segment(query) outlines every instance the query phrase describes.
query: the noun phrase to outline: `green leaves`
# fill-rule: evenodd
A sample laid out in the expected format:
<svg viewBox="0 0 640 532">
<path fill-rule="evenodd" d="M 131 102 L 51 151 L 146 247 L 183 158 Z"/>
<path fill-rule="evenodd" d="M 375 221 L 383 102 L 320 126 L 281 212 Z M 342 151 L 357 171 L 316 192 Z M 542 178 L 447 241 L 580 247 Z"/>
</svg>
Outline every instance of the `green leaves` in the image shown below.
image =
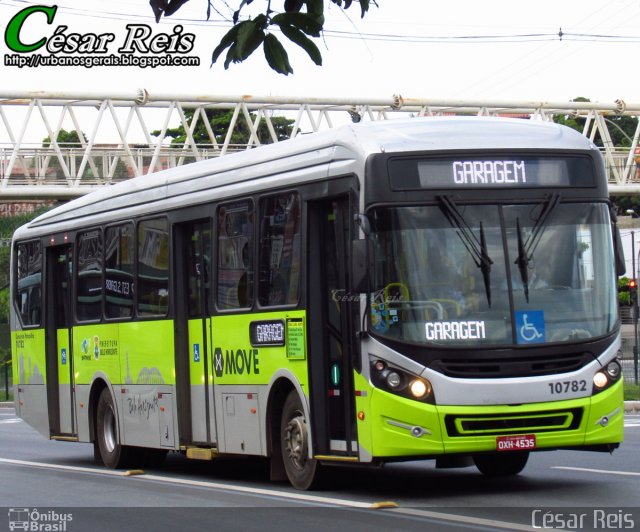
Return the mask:
<svg viewBox="0 0 640 532">
<path fill-rule="evenodd" d="M 294 26 L 281 25 L 280 28 L 282 32 L 288 39 L 304 49 L 315 64 L 321 67 L 322 63 L 322 56 L 317 46 L 309 38 L 304 35 L 304 33 Z"/>
<path fill-rule="evenodd" d="M 269 32 L 269 28 L 275 27 L 290 41 L 303 49 L 316 65 L 322 66 L 322 56 L 320 50 L 310 37 L 317 38 L 321 36 L 324 24 L 324 0 L 287 0 L 283 2 L 284 12 L 273 15 L 268 1 L 266 13 L 258 15 L 253 19 L 238 22 L 241 10 L 246 5 L 250 4 L 253 0 L 239 0 L 239 7 L 233 18 L 234 25 L 223 37 L 212 53 L 212 65 L 217 61 L 223 52 L 227 50 L 224 65 L 226 70 L 231 63 L 239 63 L 248 58 L 256 49 L 262 45 L 266 61 L 272 69 L 279 73 L 286 75 L 293 73 L 287 52 L 283 45 L 273 32 Z M 358 0 L 355 4 L 360 6 L 363 17 L 372 3 L 376 5 L 375 0 Z M 343 9 L 348 9 L 354 0 L 330 0 Z"/>
<path fill-rule="evenodd" d="M 265 58 L 270 67 L 277 72 L 286 75 L 293 73 L 286 49 L 274 34 L 265 32 L 268 25 L 277 26 L 288 39 L 302 48 L 317 66 L 322 64 L 322 57 L 319 49 L 306 35 L 319 37 L 322 30 L 324 18 L 321 13 L 305 13 L 293 12 L 279 14 L 269 20 L 265 15 L 260 15 L 254 19 L 240 22 L 232 27 L 223 37 L 212 53 L 212 64 L 216 62 L 224 50 L 228 48 L 224 64 L 226 70 L 231 63 L 242 62 L 250 56 L 259 46 L 263 45 Z"/>
<path fill-rule="evenodd" d="M 267 17 L 264 15 L 260 15 L 253 20 L 249 20 L 238 23 L 223 37 L 219 44 L 214 50 L 212 54 L 212 63 L 213 65 L 225 49 L 229 47 L 224 64 L 226 70 L 231 62 L 236 63 L 241 62 L 248 58 L 263 42 L 265 38 L 265 33 L 264 29 L 267 24 Z"/>
<path fill-rule="evenodd" d="M 277 72 L 286 75 L 294 72 L 289 62 L 287 53 L 282 45 L 273 34 L 269 34 L 265 37 L 264 44 L 264 51 L 265 57 L 270 67 Z"/>
<path fill-rule="evenodd" d="M 364 17 L 370 6 L 371 2 L 370 0 L 358 0 L 361 7 L 361 17 Z M 352 5 L 352 0 L 344 0 L 344 10 L 348 9 Z M 330 0 L 341 8 L 343 4 L 343 0 Z M 374 0 L 374 5 L 377 5 Z"/>
<path fill-rule="evenodd" d="M 283 13 L 277 15 L 272 18 L 271 23 L 280 27 L 289 26 L 296 28 L 305 33 L 314 37 L 319 37 L 323 28 L 324 18 L 322 14 L 296 13 Z"/>
</svg>

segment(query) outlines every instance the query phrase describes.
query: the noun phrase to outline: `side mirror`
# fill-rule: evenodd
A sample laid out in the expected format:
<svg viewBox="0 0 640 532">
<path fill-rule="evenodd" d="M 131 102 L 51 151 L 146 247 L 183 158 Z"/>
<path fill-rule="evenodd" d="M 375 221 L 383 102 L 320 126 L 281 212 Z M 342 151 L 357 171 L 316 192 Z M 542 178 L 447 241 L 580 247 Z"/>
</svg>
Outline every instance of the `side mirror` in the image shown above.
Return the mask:
<svg viewBox="0 0 640 532">
<path fill-rule="evenodd" d="M 371 269 L 369 266 L 369 261 L 373 254 L 370 240 L 366 239 L 362 240 L 353 240 L 351 250 L 351 284 L 350 288 L 352 293 L 366 293 L 368 290 L 368 276 Z"/>
</svg>

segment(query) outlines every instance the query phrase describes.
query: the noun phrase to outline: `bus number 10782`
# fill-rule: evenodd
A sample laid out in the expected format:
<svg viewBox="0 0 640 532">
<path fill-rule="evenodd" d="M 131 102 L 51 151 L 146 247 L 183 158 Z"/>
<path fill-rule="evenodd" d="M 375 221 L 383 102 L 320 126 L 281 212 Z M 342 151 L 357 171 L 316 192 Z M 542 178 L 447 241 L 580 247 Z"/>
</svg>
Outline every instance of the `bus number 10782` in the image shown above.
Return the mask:
<svg viewBox="0 0 640 532">
<path fill-rule="evenodd" d="M 572 392 L 587 392 L 587 384 L 586 380 L 572 380 L 570 381 L 560 381 L 556 382 L 548 383 L 550 390 L 550 394 L 560 394 Z"/>
</svg>

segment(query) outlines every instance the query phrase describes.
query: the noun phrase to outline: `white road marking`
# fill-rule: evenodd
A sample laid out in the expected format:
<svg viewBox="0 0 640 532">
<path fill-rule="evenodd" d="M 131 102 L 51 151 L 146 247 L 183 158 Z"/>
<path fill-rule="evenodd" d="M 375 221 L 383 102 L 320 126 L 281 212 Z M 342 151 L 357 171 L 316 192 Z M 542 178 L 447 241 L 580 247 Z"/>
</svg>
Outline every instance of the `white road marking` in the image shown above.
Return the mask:
<svg viewBox="0 0 640 532">
<path fill-rule="evenodd" d="M 481 518 L 437 512 L 412 508 L 396 508 L 388 510 L 386 512 L 400 513 L 406 515 L 429 518 L 450 522 L 461 523 L 467 525 L 471 525 L 504 529 L 514 531 L 527 531 L 529 532 L 540 529 L 538 527 L 489 519 Z"/>
<path fill-rule="evenodd" d="M 640 476 L 640 472 L 621 471 L 603 470 L 596 469 L 575 467 L 561 466 L 552 466 L 552 469 L 556 469 L 574 471 L 594 473 L 606 474 L 622 476 Z"/>
<path fill-rule="evenodd" d="M 22 420 L 18 418 L 10 418 L 8 419 L 0 419 L 0 424 L 9 424 L 20 423 Z"/>
<path fill-rule="evenodd" d="M 380 509 L 380 511 L 391 512 L 409 516 L 440 520 L 444 522 L 452 522 L 508 530 L 525 531 L 530 532 L 536 529 L 531 526 L 482 518 L 409 508 L 399 508 L 395 503 L 385 502 L 374 503 L 320 496 L 303 493 L 249 487 L 206 481 L 201 481 L 175 478 L 156 475 L 132 475 L 127 471 L 117 471 L 113 470 L 61 465 L 13 459 L 0 458 L 0 464 L 5 464 L 104 475 L 156 481 L 170 484 L 201 487 L 254 495 L 273 497 L 318 504 L 324 506 L 337 506 L 358 509 Z"/>
</svg>

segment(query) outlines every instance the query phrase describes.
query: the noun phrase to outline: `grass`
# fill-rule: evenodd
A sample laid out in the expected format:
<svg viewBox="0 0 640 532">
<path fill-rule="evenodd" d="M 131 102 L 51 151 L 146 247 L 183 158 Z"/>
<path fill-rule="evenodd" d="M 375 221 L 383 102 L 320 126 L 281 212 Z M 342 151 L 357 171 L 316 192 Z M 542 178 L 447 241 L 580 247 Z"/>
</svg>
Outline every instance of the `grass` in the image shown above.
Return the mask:
<svg viewBox="0 0 640 532">
<path fill-rule="evenodd" d="M 624 382 L 624 400 L 627 401 L 640 400 L 640 385 L 636 384 L 628 383 Z"/>
</svg>

